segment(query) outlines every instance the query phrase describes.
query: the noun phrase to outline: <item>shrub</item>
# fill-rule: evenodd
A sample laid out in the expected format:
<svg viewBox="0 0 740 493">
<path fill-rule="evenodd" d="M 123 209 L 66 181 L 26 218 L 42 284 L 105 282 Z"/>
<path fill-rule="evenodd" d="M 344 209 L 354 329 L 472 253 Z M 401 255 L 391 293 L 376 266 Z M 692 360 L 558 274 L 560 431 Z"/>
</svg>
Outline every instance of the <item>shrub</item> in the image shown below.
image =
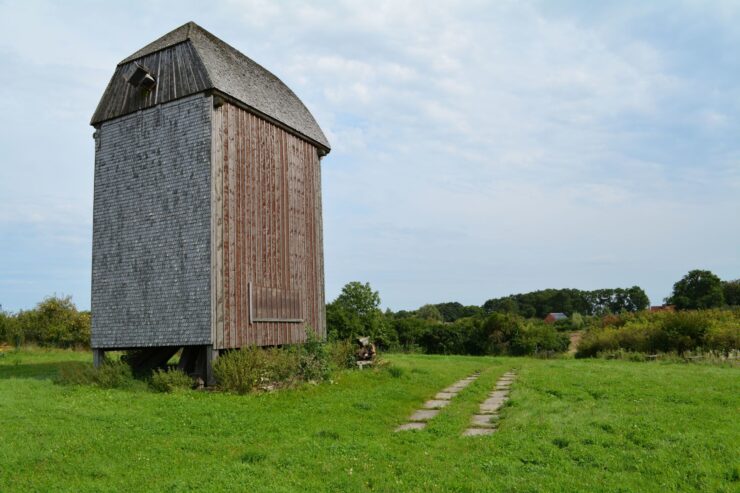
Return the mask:
<svg viewBox="0 0 740 493">
<path fill-rule="evenodd" d="M 342 346 L 338 349 L 331 348 L 319 339 L 309 328 L 305 344 L 277 348 L 260 348 L 252 346 L 230 351 L 218 358 L 213 367 L 214 375 L 222 389 L 235 392 L 244 393 L 259 389 L 265 390 L 292 385 L 298 381 L 320 381 L 328 379 L 331 374 L 331 361 L 334 356 L 340 363 L 347 364 L 349 359 L 347 347 Z"/>
<path fill-rule="evenodd" d="M 520 337 L 520 333 L 524 330 L 524 318 L 511 314 L 492 313 L 485 321 L 482 326 L 480 335 L 483 354 L 516 354 L 511 350 L 512 343 Z"/>
<path fill-rule="evenodd" d="M 710 313 L 699 311 L 685 312 L 666 313 L 660 324 L 662 330 L 656 333 L 654 348 L 660 351 L 676 351 L 681 352 L 701 346 L 704 336 L 713 322 Z"/>
<path fill-rule="evenodd" d="M 601 353 L 615 351 L 620 349 L 630 352 L 655 353 L 682 353 L 699 349 L 720 351 L 726 354 L 740 347 L 740 311 L 714 309 L 710 310 L 630 314 L 618 317 L 610 316 L 607 324 L 587 331 L 582 338 L 577 351 L 576 357 L 592 357 Z"/>
<path fill-rule="evenodd" d="M 264 388 L 277 381 L 282 381 L 288 372 L 297 373 L 297 361 L 286 359 L 287 354 L 275 349 L 264 350 L 257 347 L 251 346 L 228 352 L 217 359 L 213 368 L 214 375 L 219 384 L 223 389 L 240 393 L 247 393 L 260 387 Z"/>
<path fill-rule="evenodd" d="M 707 349 L 714 350 L 727 354 L 734 350 L 740 349 L 740 323 L 734 324 L 726 324 L 718 325 L 709 329 L 705 336 L 705 346 Z"/>
<path fill-rule="evenodd" d="M 91 320 L 89 312 L 81 312 L 77 310 L 70 297 L 47 297 L 33 309 L 20 312 L 14 315 L 0 314 L 0 338 L 12 344 L 34 343 L 41 346 L 72 347 L 89 347 Z"/>
<path fill-rule="evenodd" d="M 581 330 L 586 326 L 586 322 L 583 316 L 580 313 L 576 312 L 571 315 L 570 319 L 571 326 L 573 330 Z"/>
<path fill-rule="evenodd" d="M 523 326 L 510 343 L 510 354 L 515 355 L 532 355 L 540 353 L 558 353 L 567 350 L 569 345 L 569 338 L 568 334 L 560 332 L 553 327 L 538 321 L 539 322 L 531 322 Z"/>
<path fill-rule="evenodd" d="M 356 348 L 354 344 L 347 340 L 342 341 L 337 341 L 330 344 L 328 348 L 330 361 L 335 368 L 340 369 L 355 368 L 357 360 L 356 353 Z"/>
<path fill-rule="evenodd" d="M 94 383 L 103 388 L 128 388 L 133 386 L 136 382 L 133 376 L 130 366 L 122 362 L 107 362 L 94 371 Z"/>
<path fill-rule="evenodd" d="M 160 369 L 153 372 L 149 381 L 149 384 L 152 389 L 159 392 L 171 392 L 179 390 L 186 390 L 192 388 L 193 384 L 192 378 L 183 371 L 179 369 L 162 370 Z"/>
<path fill-rule="evenodd" d="M 329 378 L 331 371 L 329 363 L 329 354 L 327 350 L 327 345 L 319 339 L 319 337 L 309 328 L 306 332 L 306 340 L 304 344 L 300 346 L 299 353 L 299 369 L 301 377 L 307 381 L 321 381 Z"/>
<path fill-rule="evenodd" d="M 127 364 L 119 361 L 107 361 L 97 369 L 88 364 L 71 365 L 62 367 L 56 380 L 58 384 L 67 385 L 92 385 L 104 388 L 126 389 L 137 385 L 130 368 Z"/>
<path fill-rule="evenodd" d="M 467 339 L 463 331 L 459 330 L 459 327 L 455 324 L 446 324 L 434 322 L 427 325 L 427 331 L 421 335 L 419 343 L 425 348 L 426 352 L 433 354 L 465 354 L 465 346 Z"/>
<path fill-rule="evenodd" d="M 12 342 L 9 337 L 12 329 L 11 325 L 13 322 L 13 318 L 8 314 L 6 312 L 0 311 L 0 342 Z"/>
</svg>

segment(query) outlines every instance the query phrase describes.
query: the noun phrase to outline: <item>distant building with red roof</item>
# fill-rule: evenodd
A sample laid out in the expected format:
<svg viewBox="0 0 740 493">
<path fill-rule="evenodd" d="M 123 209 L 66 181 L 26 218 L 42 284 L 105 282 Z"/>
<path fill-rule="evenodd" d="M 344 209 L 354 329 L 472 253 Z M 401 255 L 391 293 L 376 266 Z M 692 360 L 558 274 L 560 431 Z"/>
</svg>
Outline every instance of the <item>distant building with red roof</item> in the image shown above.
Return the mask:
<svg viewBox="0 0 740 493">
<path fill-rule="evenodd" d="M 552 312 L 547 315 L 544 319 L 545 323 L 552 323 L 563 320 L 567 320 L 568 316 L 563 313 L 557 312 Z"/>
</svg>

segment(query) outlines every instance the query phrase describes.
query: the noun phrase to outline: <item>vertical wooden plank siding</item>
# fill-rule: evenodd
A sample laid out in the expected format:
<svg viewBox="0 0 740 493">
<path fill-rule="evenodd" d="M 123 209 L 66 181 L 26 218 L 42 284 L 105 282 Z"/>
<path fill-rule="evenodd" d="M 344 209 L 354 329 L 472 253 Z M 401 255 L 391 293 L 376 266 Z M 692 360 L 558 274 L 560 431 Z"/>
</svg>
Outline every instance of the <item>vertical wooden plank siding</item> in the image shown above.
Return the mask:
<svg viewBox="0 0 740 493">
<path fill-rule="evenodd" d="M 223 239 L 224 225 L 223 184 L 224 180 L 223 167 L 224 133 L 212 131 L 212 159 L 211 163 L 212 185 L 211 229 L 212 245 L 211 255 L 212 259 L 212 273 L 211 296 L 212 304 L 211 308 L 212 314 L 212 339 L 214 348 L 221 348 L 225 346 L 224 335 L 225 320 L 224 311 L 224 243 Z M 213 130 L 223 128 L 223 112 L 215 110 L 212 119 Z"/>
<path fill-rule="evenodd" d="M 319 160 L 317 148 L 234 104 L 225 103 L 213 111 L 213 205 L 212 236 L 214 272 L 212 289 L 214 346 L 218 348 L 234 348 L 249 345 L 278 345 L 305 341 L 305 328 L 309 327 L 325 337 L 323 250 Z"/>
</svg>

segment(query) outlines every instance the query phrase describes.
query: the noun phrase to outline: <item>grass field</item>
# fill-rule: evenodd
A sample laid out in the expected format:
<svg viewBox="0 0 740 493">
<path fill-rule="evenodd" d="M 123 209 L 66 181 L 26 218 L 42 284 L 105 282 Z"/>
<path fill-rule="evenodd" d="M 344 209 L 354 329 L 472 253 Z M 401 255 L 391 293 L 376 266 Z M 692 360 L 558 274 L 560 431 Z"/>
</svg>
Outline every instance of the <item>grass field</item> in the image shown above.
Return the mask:
<svg viewBox="0 0 740 493">
<path fill-rule="evenodd" d="M 592 360 L 386 355 L 392 366 L 404 369 L 399 377 L 386 370 L 341 372 L 334 382 L 267 394 L 243 396 L 193 391 L 162 395 L 144 390 L 106 390 L 90 387 L 65 387 L 52 383 L 59 367 L 91 360 L 87 353 L 27 350 L 0 355 L 0 492 L 11 491 L 387 491 L 626 491 L 740 491 L 740 370 L 708 366 Z M 488 437 L 460 437 L 471 416 L 502 373 L 514 367 L 519 374 L 496 434 Z M 478 369 L 483 374 L 420 432 L 393 433 L 393 429 L 435 392 Z"/>
</svg>

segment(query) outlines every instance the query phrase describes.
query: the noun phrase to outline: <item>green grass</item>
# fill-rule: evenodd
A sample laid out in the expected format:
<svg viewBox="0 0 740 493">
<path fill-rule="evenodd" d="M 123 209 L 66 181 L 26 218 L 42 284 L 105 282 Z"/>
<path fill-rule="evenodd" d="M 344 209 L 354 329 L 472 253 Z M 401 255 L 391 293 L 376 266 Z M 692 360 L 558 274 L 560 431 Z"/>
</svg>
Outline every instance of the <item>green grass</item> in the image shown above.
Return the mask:
<svg viewBox="0 0 740 493">
<path fill-rule="evenodd" d="M 740 491 L 740 370 L 734 368 L 615 361 L 389 355 L 385 358 L 402 371 L 370 370 L 340 373 L 333 383 L 304 386 L 294 390 L 245 396 L 191 391 L 169 394 L 55 385 L 52 380 L 60 365 L 89 364 L 89 354 L 67 351 L 28 350 L 0 355 L 0 491 L 390 491 L 626 491 Z M 461 438 L 469 419 L 501 374 L 514 367 L 519 375 L 495 435 L 487 437 Z M 393 429 L 435 392 L 476 370 L 483 371 L 479 379 L 466 389 L 422 432 L 393 433 Z"/>
</svg>

